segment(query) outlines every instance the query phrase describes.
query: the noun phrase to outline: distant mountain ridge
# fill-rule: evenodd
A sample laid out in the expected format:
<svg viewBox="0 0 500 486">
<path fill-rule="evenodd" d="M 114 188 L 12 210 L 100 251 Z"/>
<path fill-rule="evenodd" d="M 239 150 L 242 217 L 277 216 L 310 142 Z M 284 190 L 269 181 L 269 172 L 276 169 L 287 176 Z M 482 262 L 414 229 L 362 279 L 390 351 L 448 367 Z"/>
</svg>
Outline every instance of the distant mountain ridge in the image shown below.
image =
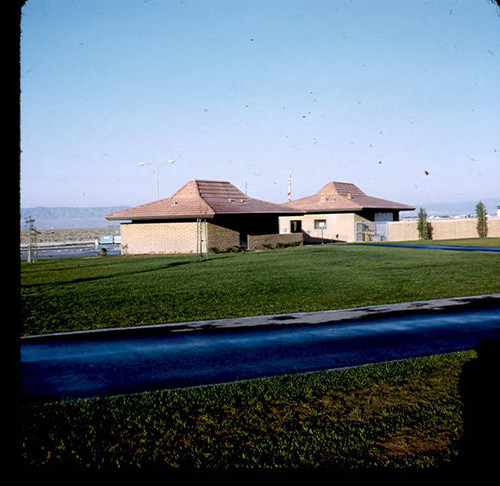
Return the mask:
<svg viewBox="0 0 500 486">
<path fill-rule="evenodd" d="M 465 216 L 470 215 L 475 216 L 476 212 L 476 205 L 481 201 L 485 206 L 489 216 L 497 216 L 497 207 L 500 207 L 500 198 L 485 198 L 474 201 L 450 202 L 438 202 L 426 203 L 418 205 L 414 205 L 417 209 L 414 211 L 405 211 L 400 214 L 401 218 L 417 217 L 419 209 L 422 207 L 426 212 L 428 216 Z"/>
<path fill-rule="evenodd" d="M 20 208 L 20 225 L 21 229 L 26 229 L 26 218 L 34 218 L 34 224 L 37 229 L 64 229 L 87 228 L 94 228 L 115 227 L 120 224 L 116 221 L 109 221 L 105 219 L 105 215 L 121 210 L 125 209 L 129 206 L 115 206 L 111 207 L 44 207 Z"/>
<path fill-rule="evenodd" d="M 115 227 L 119 225 L 119 221 L 106 221 L 105 215 L 128 208 L 130 206 L 115 206 L 111 207 L 44 207 L 20 208 L 20 228 L 25 229 L 26 225 L 26 218 L 34 218 L 36 229 L 62 229 Z M 475 215 L 475 209 L 479 201 L 470 201 L 446 203 L 426 203 L 422 205 L 417 205 L 415 211 L 405 211 L 401 213 L 401 218 L 416 217 L 420 206 L 424 208 L 429 216 L 454 216 Z M 500 198 L 489 198 L 483 200 L 489 216 L 497 216 L 497 206 L 500 206 Z"/>
</svg>

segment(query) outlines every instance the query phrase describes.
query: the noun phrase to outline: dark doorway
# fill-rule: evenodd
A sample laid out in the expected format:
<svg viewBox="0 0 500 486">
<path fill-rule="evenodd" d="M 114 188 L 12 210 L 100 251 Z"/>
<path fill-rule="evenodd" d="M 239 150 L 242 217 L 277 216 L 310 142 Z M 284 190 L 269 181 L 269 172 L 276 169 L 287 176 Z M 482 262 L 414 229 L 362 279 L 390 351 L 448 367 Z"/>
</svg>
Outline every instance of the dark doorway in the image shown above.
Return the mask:
<svg viewBox="0 0 500 486">
<path fill-rule="evenodd" d="M 301 233 L 302 231 L 302 221 L 300 220 L 291 220 L 291 233 Z"/>
</svg>

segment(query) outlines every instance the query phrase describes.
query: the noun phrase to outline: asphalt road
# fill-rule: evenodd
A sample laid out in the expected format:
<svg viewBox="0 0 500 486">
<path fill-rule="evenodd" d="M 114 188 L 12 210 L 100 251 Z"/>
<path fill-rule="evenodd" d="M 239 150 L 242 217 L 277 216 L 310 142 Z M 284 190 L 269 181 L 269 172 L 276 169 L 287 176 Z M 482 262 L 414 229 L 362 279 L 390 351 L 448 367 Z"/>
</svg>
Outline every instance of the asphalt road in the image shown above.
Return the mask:
<svg viewBox="0 0 500 486">
<path fill-rule="evenodd" d="M 101 248 L 106 248 L 108 254 L 113 255 L 120 254 L 120 244 L 107 245 L 97 247 L 91 244 L 83 244 L 81 245 L 68 245 L 46 246 L 41 246 L 37 248 L 36 253 L 39 259 L 67 257 L 95 256 L 101 254 Z M 488 252 L 500 252 L 500 247 L 491 247 L 440 245 L 412 244 L 398 243 L 386 242 L 388 243 L 351 243 L 354 245 L 383 246 L 407 248 L 422 249 L 445 250 L 465 251 Z M 23 247 L 20 252 L 20 257 L 22 261 L 27 259 L 28 253 L 27 248 Z"/>
<path fill-rule="evenodd" d="M 405 248 L 422 249 L 443 250 L 462 251 L 485 252 L 492 252 L 496 253 L 500 252 L 500 247 L 478 246 L 469 246 L 434 244 L 408 244 L 404 243 L 380 242 L 374 243 L 354 243 L 355 245 L 370 246 L 377 246 L 394 247 Z"/>
<path fill-rule="evenodd" d="M 83 244 L 81 245 L 68 245 L 46 246 L 41 246 L 36 249 L 36 257 L 40 259 L 68 257 L 75 257 L 96 256 L 101 255 L 102 248 L 105 248 L 109 255 L 120 254 L 120 245 L 116 244 L 96 247 L 95 245 Z M 20 251 L 20 255 L 21 261 L 27 260 L 28 254 L 28 249 L 23 247 Z"/>
<path fill-rule="evenodd" d="M 21 345 L 21 372 L 23 393 L 26 397 L 47 399 L 60 398 L 76 398 L 124 394 L 152 390 L 194 386 L 289 374 L 326 370 L 475 348 L 479 339 L 500 331 L 500 294 L 492 296 L 483 296 L 323 312 L 227 320 L 172 324 L 135 329 L 69 334 L 23 339 Z"/>
</svg>

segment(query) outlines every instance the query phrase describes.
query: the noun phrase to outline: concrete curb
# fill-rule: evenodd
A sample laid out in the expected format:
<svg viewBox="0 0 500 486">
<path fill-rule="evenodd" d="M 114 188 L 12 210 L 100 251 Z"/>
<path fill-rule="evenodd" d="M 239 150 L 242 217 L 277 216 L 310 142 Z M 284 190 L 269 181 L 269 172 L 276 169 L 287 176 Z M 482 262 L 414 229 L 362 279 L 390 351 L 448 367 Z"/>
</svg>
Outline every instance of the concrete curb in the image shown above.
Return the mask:
<svg viewBox="0 0 500 486">
<path fill-rule="evenodd" d="M 500 306 L 500 293 L 483 295 L 389 304 L 334 310 L 255 316 L 209 320 L 192 321 L 132 327 L 100 329 L 96 330 L 56 333 L 21 337 L 22 341 L 69 339 L 107 338 L 114 335 L 122 337 L 128 335 L 132 336 L 152 334 L 165 334 L 185 332 L 216 331 L 268 327 L 327 324 L 340 323 L 344 321 L 361 320 L 369 320 L 415 314 L 447 312 L 460 312 L 460 310 L 481 309 Z"/>
</svg>

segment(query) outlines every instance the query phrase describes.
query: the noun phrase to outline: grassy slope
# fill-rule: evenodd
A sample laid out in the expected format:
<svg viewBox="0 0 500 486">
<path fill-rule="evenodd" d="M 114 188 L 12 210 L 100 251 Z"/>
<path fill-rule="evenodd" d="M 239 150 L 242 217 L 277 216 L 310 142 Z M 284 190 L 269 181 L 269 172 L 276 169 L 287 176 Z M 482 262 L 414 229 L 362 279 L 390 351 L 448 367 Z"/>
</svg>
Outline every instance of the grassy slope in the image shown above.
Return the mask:
<svg viewBox="0 0 500 486">
<path fill-rule="evenodd" d="M 35 264 L 22 263 L 22 317 L 24 334 L 152 324 L 181 321 L 322 310 L 500 292 L 500 255 L 450 251 L 414 250 L 395 248 L 343 246 L 317 246 L 274 251 L 216 255 L 201 263 L 193 256 L 107 257 L 43 260 Z"/>
<path fill-rule="evenodd" d="M 475 356 L 475 351 L 408 360 L 345 370 L 283 377 L 207 387 L 89 400 L 43 404 L 23 404 L 20 411 L 21 462 L 26 467 L 103 468 L 191 467 L 214 468 L 338 467 L 355 468 L 378 467 L 435 467 L 454 461 L 462 462 L 459 449 L 463 431 L 463 401 L 458 388 L 463 366 Z M 495 255 L 357 247 L 318 247 L 248 254 L 220 255 L 200 264 L 192 257 L 107 258 L 52 260 L 22 266 L 25 333 L 117 325 L 132 325 L 176 320 L 345 307 L 401 301 L 499 292 L 499 257 Z"/>
</svg>

